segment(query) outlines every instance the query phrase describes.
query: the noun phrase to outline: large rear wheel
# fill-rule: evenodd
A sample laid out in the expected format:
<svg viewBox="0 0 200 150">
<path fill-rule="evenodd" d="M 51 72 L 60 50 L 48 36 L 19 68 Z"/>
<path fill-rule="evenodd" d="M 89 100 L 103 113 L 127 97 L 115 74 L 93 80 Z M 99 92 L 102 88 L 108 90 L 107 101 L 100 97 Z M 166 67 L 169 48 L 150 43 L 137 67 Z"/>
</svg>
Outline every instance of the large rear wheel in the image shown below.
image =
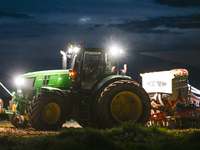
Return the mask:
<svg viewBox="0 0 200 150">
<path fill-rule="evenodd" d="M 135 121 L 139 123 L 144 125 L 148 121 L 150 114 L 151 105 L 150 104 L 150 100 L 148 95 L 142 87 L 137 83 L 133 81 L 129 80 L 121 80 L 113 83 L 106 87 L 102 93 L 98 101 L 98 127 L 101 128 L 108 128 L 113 127 L 122 123 L 124 123 L 128 121 Z"/>
<path fill-rule="evenodd" d="M 69 116 L 69 108 L 68 99 L 65 99 L 65 100 L 58 95 L 52 92 L 46 92 L 48 93 L 44 93 L 38 96 L 32 100 L 29 108 L 27 113 L 31 123 L 31 126 L 37 130 L 57 130 L 61 128 L 63 124 Z"/>
</svg>

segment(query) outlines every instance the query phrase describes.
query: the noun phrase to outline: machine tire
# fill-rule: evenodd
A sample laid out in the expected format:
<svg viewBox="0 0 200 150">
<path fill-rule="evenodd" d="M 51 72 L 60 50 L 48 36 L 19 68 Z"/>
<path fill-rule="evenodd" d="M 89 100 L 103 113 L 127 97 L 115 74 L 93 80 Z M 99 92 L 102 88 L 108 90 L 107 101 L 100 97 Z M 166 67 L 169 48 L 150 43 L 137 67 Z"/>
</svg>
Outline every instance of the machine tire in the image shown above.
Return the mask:
<svg viewBox="0 0 200 150">
<path fill-rule="evenodd" d="M 116 81 L 105 88 L 100 97 L 98 101 L 98 128 L 110 128 L 129 121 L 135 121 L 140 124 L 145 125 L 149 119 L 150 113 L 151 108 L 150 99 L 148 95 L 144 89 L 137 83 L 135 81 L 129 80 L 119 80 L 121 81 Z"/>
<path fill-rule="evenodd" d="M 17 128 L 27 128 L 30 126 L 28 124 L 30 123 L 23 117 L 25 116 L 19 115 L 21 116 L 15 115 L 8 115 L 10 122 L 11 120 L 12 125 L 13 125 Z"/>
<path fill-rule="evenodd" d="M 8 115 L 10 122 L 11 120 L 12 125 L 16 127 L 17 128 L 28 128 L 29 127 L 29 123 L 28 122 L 24 117 L 23 115 L 18 115 L 12 114 L 14 115 Z M 9 103 L 8 110 L 12 110 L 12 100 L 10 100 Z"/>
<path fill-rule="evenodd" d="M 30 120 L 31 126 L 37 130 L 57 130 L 61 128 L 62 128 L 63 123 L 66 121 L 69 116 L 69 108 L 68 99 L 64 99 L 60 96 L 55 93 L 51 92 L 46 92 L 34 98 L 33 99 L 30 104 L 30 106 L 27 110 L 28 116 Z"/>
</svg>

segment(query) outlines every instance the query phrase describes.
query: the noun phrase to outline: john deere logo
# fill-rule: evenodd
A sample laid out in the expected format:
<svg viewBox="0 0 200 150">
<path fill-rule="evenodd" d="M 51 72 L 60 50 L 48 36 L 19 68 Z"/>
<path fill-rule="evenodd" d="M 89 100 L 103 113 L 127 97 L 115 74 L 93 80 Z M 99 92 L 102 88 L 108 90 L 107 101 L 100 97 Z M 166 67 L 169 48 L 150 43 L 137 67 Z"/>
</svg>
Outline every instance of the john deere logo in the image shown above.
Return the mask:
<svg viewBox="0 0 200 150">
<path fill-rule="evenodd" d="M 149 86 L 157 87 L 156 86 L 162 87 L 167 85 L 167 83 L 166 82 L 158 81 L 151 81 L 146 84 Z"/>
</svg>

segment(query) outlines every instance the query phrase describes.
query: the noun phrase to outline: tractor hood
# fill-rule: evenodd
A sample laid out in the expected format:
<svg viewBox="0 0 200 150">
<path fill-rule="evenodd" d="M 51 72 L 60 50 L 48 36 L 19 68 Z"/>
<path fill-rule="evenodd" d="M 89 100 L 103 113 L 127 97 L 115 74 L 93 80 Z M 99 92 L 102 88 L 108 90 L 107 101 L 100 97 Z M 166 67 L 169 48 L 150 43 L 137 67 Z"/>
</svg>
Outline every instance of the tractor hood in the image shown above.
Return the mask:
<svg viewBox="0 0 200 150">
<path fill-rule="evenodd" d="M 70 77 L 70 71 L 68 70 L 46 70 L 48 71 L 44 71 L 32 72 L 28 73 L 18 76 L 16 81 L 17 85 L 17 92 L 24 95 L 28 95 L 28 98 L 25 99 L 32 99 L 30 98 L 34 95 L 29 91 L 33 91 L 40 92 L 40 88 L 43 87 L 49 87 L 58 88 L 65 91 L 69 90 L 72 82 L 73 77 Z M 35 92 L 34 93 L 35 95 Z"/>
<path fill-rule="evenodd" d="M 66 74 L 70 74 L 70 71 L 68 70 L 48 70 L 44 71 L 40 71 L 27 73 L 19 76 L 20 77 L 27 77 L 28 78 L 42 76 L 49 75 L 53 75 Z"/>
</svg>

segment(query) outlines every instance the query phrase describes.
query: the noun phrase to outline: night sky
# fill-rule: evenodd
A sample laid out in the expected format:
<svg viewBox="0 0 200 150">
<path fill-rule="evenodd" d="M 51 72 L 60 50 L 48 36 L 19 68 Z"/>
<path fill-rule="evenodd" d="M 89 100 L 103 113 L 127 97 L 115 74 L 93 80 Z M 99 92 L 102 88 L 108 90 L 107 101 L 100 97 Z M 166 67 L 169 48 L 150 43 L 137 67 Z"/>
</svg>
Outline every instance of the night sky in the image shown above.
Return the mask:
<svg viewBox="0 0 200 150">
<path fill-rule="evenodd" d="M 186 68 L 189 72 L 189 76 L 190 84 L 200 89 L 200 0 L 36 0 L 32 1 L 22 0 L 1 0 L 0 7 L 0 81 L 11 90 L 15 89 L 14 79 L 17 75 L 34 71 L 52 69 L 61 69 L 61 59 L 60 50 L 66 50 L 68 43 L 83 41 L 85 47 L 105 47 L 114 44 L 121 47 L 125 50 L 125 54 L 120 59 L 120 63 L 128 63 L 128 75 L 141 84 L 141 80 L 140 73 L 152 71 L 160 71 L 178 68 Z"/>
</svg>

